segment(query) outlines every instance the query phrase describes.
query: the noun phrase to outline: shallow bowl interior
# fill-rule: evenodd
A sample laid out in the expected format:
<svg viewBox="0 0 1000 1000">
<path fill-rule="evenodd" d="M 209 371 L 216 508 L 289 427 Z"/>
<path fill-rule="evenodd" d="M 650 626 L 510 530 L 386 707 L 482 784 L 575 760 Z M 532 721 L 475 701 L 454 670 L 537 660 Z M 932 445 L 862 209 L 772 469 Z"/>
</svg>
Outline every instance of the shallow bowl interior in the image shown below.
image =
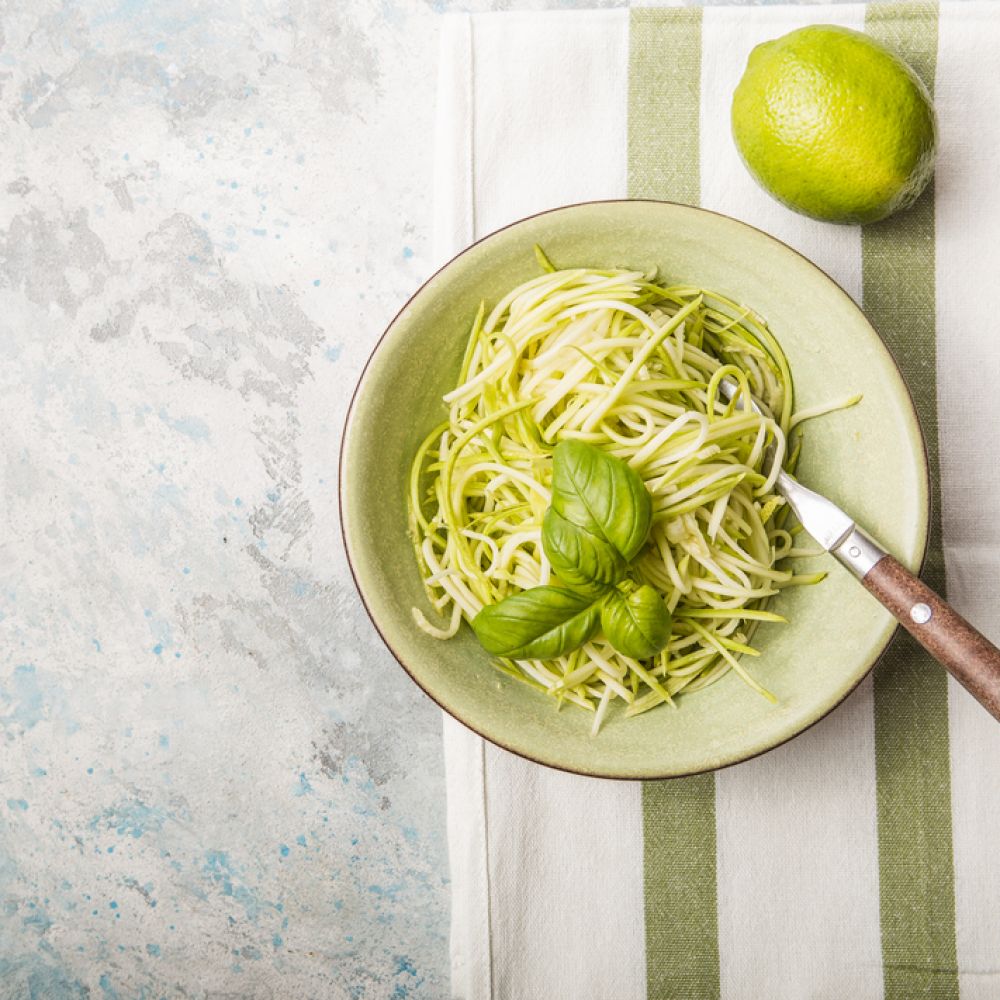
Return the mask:
<svg viewBox="0 0 1000 1000">
<path fill-rule="evenodd" d="M 831 573 L 821 585 L 787 590 L 772 604 L 791 624 L 762 626 L 754 637 L 762 655 L 752 662 L 753 671 L 780 699 L 774 707 L 730 674 L 711 687 L 632 720 L 612 713 L 598 737 L 590 737 L 590 714 L 568 706 L 557 714 L 553 701 L 495 671 L 466 625 L 456 638 L 442 643 L 414 627 L 410 608 L 426 604 L 407 533 L 405 481 L 416 445 L 444 414 L 441 396 L 454 385 L 471 319 L 482 299 L 490 305 L 514 285 L 539 273 L 531 247 L 538 242 L 559 266 L 659 268 L 662 277 L 720 291 L 764 316 L 790 358 L 798 408 L 864 393 L 861 405 L 809 423 L 799 477 L 840 503 L 912 568 L 920 565 L 926 540 L 928 512 L 927 468 L 920 430 L 907 389 L 881 340 L 850 297 L 810 262 L 770 236 L 729 218 L 683 205 L 620 200 L 564 207 L 525 220 L 483 239 L 453 260 L 425 284 L 392 322 L 364 372 L 349 414 L 341 458 L 341 508 L 345 540 L 356 581 L 371 618 L 395 656 L 427 694 L 463 723 L 503 747 L 545 764 L 593 775 L 635 778 L 667 777 L 713 769 L 751 757 L 791 738 L 827 713 L 864 677 L 891 637 L 895 621 L 828 556 L 815 561 Z"/>
</svg>

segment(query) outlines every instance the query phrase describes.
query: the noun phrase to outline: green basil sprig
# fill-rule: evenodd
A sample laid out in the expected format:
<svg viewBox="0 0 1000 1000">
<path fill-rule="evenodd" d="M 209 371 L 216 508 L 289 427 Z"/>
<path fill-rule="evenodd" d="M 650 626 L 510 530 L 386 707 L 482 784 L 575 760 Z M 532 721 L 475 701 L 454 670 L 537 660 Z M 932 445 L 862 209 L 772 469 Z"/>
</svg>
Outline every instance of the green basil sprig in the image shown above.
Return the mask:
<svg viewBox="0 0 1000 1000">
<path fill-rule="evenodd" d="M 567 585 L 583 593 L 602 594 L 626 575 L 627 562 L 614 545 L 569 521 L 551 505 L 544 516 L 542 530 L 542 543 L 545 554 L 558 578 Z"/>
<path fill-rule="evenodd" d="M 639 660 L 650 658 L 664 648 L 670 638 L 672 619 L 663 599 L 651 585 L 631 586 L 626 582 L 607 595 L 602 604 L 600 613 L 601 627 L 607 640 L 621 653 Z"/>
<path fill-rule="evenodd" d="M 652 499 L 641 478 L 627 463 L 585 442 L 571 439 L 558 443 L 553 453 L 552 510 L 590 536 L 611 546 L 627 564 L 641 551 L 647 539 L 652 519 Z"/>
<path fill-rule="evenodd" d="M 642 660 L 653 656 L 668 643 L 672 617 L 659 594 L 649 585 L 639 586 L 627 578 L 628 564 L 638 555 L 647 540 L 652 518 L 652 498 L 638 474 L 622 460 L 584 442 L 569 439 L 556 445 L 553 457 L 552 503 L 543 520 L 542 546 L 562 586 L 535 587 L 483 608 L 471 624 L 484 649 L 495 655 L 516 659 L 551 659 L 571 652 L 590 640 L 600 627 L 608 641 L 622 654 Z"/>
<path fill-rule="evenodd" d="M 593 637 L 600 623 L 600 606 L 587 596 L 553 586 L 539 586 L 511 596 L 496 604 L 485 606 L 473 620 L 473 627 L 481 644 L 490 654 L 516 659 L 548 659 L 561 656 L 578 648 Z"/>
</svg>

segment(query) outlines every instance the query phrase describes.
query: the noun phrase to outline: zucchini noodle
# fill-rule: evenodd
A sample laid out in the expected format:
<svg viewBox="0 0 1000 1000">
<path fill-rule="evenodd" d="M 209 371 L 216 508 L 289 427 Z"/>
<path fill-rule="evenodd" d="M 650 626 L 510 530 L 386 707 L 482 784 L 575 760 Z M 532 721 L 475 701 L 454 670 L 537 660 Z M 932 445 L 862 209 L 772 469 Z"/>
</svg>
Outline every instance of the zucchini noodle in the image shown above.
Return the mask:
<svg viewBox="0 0 1000 1000">
<path fill-rule="evenodd" d="M 797 575 L 778 561 L 812 553 L 792 547 L 798 529 L 785 527 L 787 508 L 774 488 L 777 471 L 795 464 L 797 448 L 788 456 L 788 435 L 794 423 L 792 379 L 784 353 L 762 319 L 717 293 L 686 285 L 666 285 L 637 270 L 555 269 L 538 253 L 546 273 L 511 290 L 489 313 L 481 306 L 472 327 L 456 387 L 444 397 L 449 416 L 426 437 L 417 452 L 409 478 L 410 531 L 429 600 L 443 623 L 437 627 L 415 608 L 415 624 L 437 638 L 448 638 L 483 608 L 519 591 L 550 582 L 552 574 L 541 544 L 542 519 L 550 500 L 552 449 L 561 438 L 580 438 L 626 461 L 640 474 L 653 498 L 653 521 L 647 545 L 629 569 L 633 580 L 656 587 L 674 616 L 670 641 L 662 653 L 641 663 L 618 652 L 599 635 L 578 650 L 554 660 L 494 660 L 501 671 L 555 699 L 592 712 L 595 733 L 615 702 L 624 702 L 624 716 L 634 716 L 704 688 L 732 670 L 758 693 L 775 700 L 748 670 L 753 630 L 762 622 L 784 622 L 764 605 L 785 586 L 818 582 L 824 574 Z M 723 378 L 738 386 L 730 401 L 719 390 Z"/>
</svg>

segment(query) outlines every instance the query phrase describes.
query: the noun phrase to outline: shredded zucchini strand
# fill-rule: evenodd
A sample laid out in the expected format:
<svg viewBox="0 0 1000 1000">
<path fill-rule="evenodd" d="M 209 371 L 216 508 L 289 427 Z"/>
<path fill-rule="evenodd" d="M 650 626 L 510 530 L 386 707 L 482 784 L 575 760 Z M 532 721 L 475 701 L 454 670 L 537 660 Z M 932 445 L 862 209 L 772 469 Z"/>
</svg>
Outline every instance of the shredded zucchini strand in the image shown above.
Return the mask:
<svg viewBox="0 0 1000 1000">
<path fill-rule="evenodd" d="M 599 636 L 572 654 L 550 661 L 498 661 L 499 670 L 562 703 L 569 702 L 592 713 L 595 734 L 619 700 L 628 718 L 707 686 L 731 670 L 765 698 L 773 699 L 736 658 L 757 653 L 750 641 L 754 627 L 786 620 L 763 607 L 780 588 L 817 582 L 823 574 L 797 575 L 775 566 L 778 560 L 812 553 L 792 547 L 795 530 L 783 527 L 787 508 L 773 485 L 795 423 L 837 407 L 818 407 L 794 417 L 791 374 L 786 358 L 762 319 L 717 293 L 683 285 L 664 285 L 636 270 L 557 269 L 537 246 L 534 250 L 544 274 L 512 290 L 487 314 L 481 305 L 472 327 L 458 386 L 444 397 L 450 417 L 420 445 L 409 477 L 410 529 L 428 595 L 443 628 L 414 611 L 415 623 L 435 637 L 448 638 L 485 605 L 550 580 L 551 571 L 541 546 L 541 523 L 550 497 L 551 453 L 556 441 L 573 436 L 593 443 L 628 462 L 640 473 L 653 497 L 654 520 L 646 550 L 631 568 L 636 580 L 658 588 L 673 613 L 673 631 L 668 648 L 644 664 L 622 655 Z M 723 377 L 738 387 L 728 402 L 718 392 Z M 757 401 L 762 413 L 737 405 L 740 397 Z M 765 468 L 768 448 L 776 455 Z"/>
</svg>

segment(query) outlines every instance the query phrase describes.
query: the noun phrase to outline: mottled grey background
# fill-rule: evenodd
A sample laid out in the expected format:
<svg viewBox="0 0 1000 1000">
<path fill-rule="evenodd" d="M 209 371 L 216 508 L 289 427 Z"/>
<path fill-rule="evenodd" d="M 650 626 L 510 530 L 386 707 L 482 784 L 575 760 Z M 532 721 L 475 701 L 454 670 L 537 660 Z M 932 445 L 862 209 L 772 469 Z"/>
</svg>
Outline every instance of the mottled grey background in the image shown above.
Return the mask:
<svg viewBox="0 0 1000 1000">
<path fill-rule="evenodd" d="M 351 388 L 384 324 L 435 264 L 429 250 L 432 124 L 438 27 L 445 10 L 588 6 L 555 2 L 463 4 L 429 0 L 12 0 L 0 4 L 0 418 L 3 437 L 0 560 L 0 998 L 446 998 L 448 887 L 439 715 L 387 655 L 359 606 L 343 560 L 335 500 L 338 438 Z"/>
</svg>

